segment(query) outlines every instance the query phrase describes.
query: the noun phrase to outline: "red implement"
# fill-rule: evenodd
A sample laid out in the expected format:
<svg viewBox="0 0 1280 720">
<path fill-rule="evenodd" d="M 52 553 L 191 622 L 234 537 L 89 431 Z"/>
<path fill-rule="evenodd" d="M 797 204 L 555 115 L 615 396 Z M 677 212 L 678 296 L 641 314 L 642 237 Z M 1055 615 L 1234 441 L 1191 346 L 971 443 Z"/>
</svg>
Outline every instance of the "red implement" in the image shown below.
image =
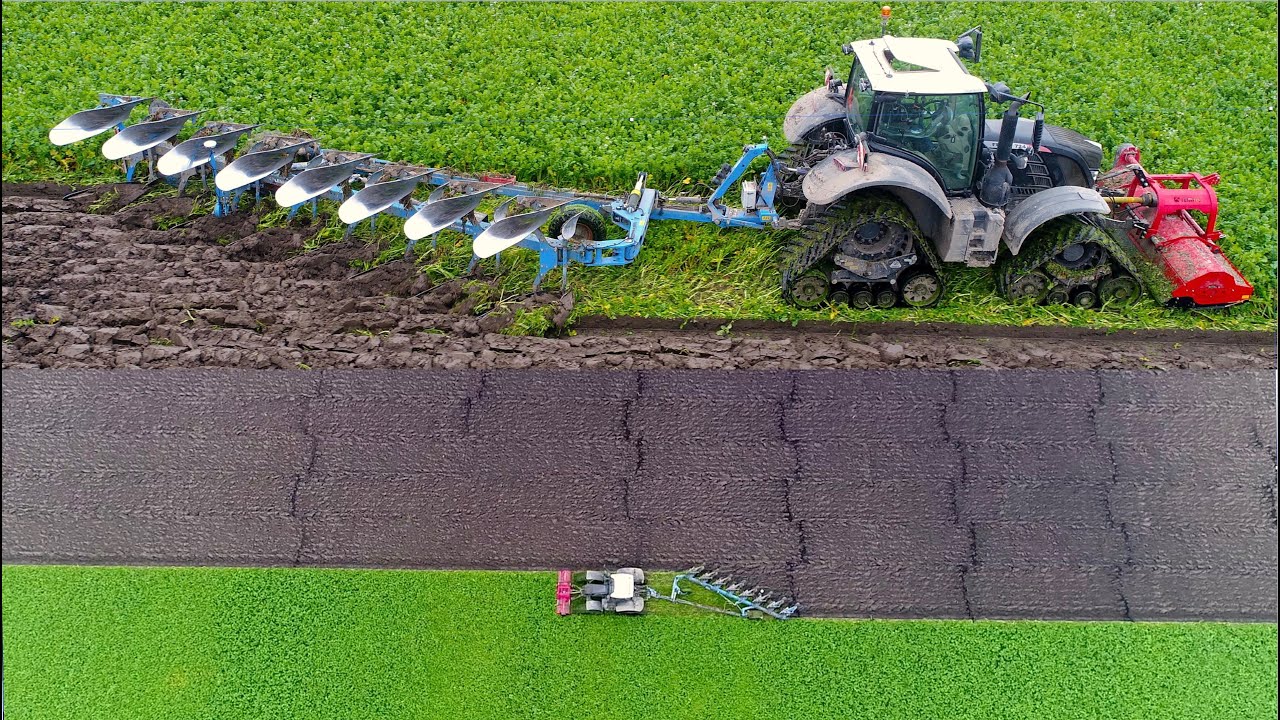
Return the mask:
<svg viewBox="0 0 1280 720">
<path fill-rule="evenodd" d="M 1161 175 L 1149 174 L 1141 167 L 1139 149 L 1130 145 L 1118 150 L 1114 169 L 1099 179 L 1099 188 L 1114 206 L 1113 215 L 1117 220 L 1133 220 L 1135 226 L 1127 233 L 1130 241 L 1148 261 L 1159 267 L 1172 287 L 1167 298 L 1159 298 L 1167 303 L 1187 307 L 1227 306 L 1250 300 L 1254 289 L 1223 253 L 1217 242 L 1222 234 L 1216 230 L 1219 203 L 1213 187 L 1219 180 L 1217 173 L 1206 176 L 1195 173 Z M 1204 213 L 1205 224 L 1203 228 L 1190 211 Z"/>
<path fill-rule="evenodd" d="M 570 570 L 562 569 L 559 572 L 556 594 L 557 605 L 556 610 L 557 614 L 562 616 L 570 614 L 570 606 L 572 594 L 572 575 Z"/>
</svg>

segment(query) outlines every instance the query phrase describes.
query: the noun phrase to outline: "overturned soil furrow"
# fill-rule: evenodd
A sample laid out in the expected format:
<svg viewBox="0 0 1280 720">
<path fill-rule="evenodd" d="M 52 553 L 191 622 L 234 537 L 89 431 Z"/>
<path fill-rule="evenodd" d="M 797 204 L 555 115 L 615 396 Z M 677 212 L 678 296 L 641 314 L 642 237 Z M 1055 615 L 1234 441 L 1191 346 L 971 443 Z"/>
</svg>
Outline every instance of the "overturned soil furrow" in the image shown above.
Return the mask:
<svg viewBox="0 0 1280 720">
<path fill-rule="evenodd" d="M 3 560 L 30 563 L 528 569 L 639 566 L 654 570 L 704 565 L 795 596 L 805 615 L 904 617 L 1275 621 L 1277 612 L 1274 489 L 1275 381 L 1273 372 L 1004 371 L 727 372 L 459 371 L 18 371 L 6 372 L 3 387 Z"/>
<path fill-rule="evenodd" d="M 933 367 L 1159 369 L 1276 368 L 1274 339 L 1260 333 L 1157 332 L 1108 335 L 1097 331 L 890 324 L 843 326 L 808 324 L 793 328 L 769 323 L 705 321 L 688 324 L 647 320 L 586 318 L 574 335 L 551 338 L 501 335 L 520 310 L 546 308 L 552 325 L 564 326 L 572 308 L 572 297 L 542 293 L 493 305 L 494 282 L 464 277 L 434 284 L 410 263 L 396 260 L 362 273 L 357 268 L 376 259 L 382 248 L 357 240 L 315 243 L 316 228 L 307 225 L 261 229 L 254 215 L 188 217 L 194 205 L 189 198 L 139 199 L 142 185 L 102 185 L 65 199 L 71 188 L 50 184 L 3 187 L 3 367 L 160 367 L 329 368 L 352 367 L 477 368 L 525 367 L 586 368 L 742 368 L 763 369 Z"/>
</svg>

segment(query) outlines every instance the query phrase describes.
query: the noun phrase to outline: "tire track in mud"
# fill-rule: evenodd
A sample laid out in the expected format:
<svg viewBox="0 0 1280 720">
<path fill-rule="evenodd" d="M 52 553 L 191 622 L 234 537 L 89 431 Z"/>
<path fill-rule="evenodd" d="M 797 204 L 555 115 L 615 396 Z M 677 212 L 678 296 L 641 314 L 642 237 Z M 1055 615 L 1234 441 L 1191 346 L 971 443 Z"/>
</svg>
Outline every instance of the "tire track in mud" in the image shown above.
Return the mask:
<svg viewBox="0 0 1280 720">
<path fill-rule="evenodd" d="M 760 371 L 245 371 L 208 369 L 142 372 L 6 370 L 3 391 L 3 557 L 6 562 L 478 568 L 684 567 L 706 562 L 776 589 L 792 588 L 807 614 L 832 616 L 1276 621 L 1275 477 L 1275 376 L 1269 371 Z"/>
</svg>

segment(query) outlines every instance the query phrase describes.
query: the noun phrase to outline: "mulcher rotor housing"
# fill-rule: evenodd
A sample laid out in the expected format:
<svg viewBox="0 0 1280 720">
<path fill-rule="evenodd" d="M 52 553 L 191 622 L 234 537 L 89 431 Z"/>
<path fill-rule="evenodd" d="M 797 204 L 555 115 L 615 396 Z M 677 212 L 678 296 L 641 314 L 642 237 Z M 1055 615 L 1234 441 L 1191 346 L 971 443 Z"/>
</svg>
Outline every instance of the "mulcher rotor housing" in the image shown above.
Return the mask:
<svg viewBox="0 0 1280 720">
<path fill-rule="evenodd" d="M 1253 289 L 1223 255 L 1218 244 L 1216 175 L 1150 175 L 1140 166 L 1137 148 L 1122 146 L 1112 172 L 1099 176 L 1103 148 L 1080 134 L 1044 122 L 1043 106 L 1001 84 L 989 85 L 970 73 L 962 60 L 979 61 L 982 34 L 978 27 L 953 41 L 887 36 L 843 46 L 855 58 L 846 81 L 827 71 L 823 85 L 795 101 L 782 125 L 789 147 L 776 155 L 765 142 L 745 146 L 737 162 L 724 164 L 706 197 L 664 195 L 649 187 L 643 171 L 631 192 L 619 197 L 538 187 L 501 175 L 466 176 L 446 169 L 388 162 L 365 153 L 327 149 L 306 132 L 260 133 L 236 150 L 257 126 L 214 120 L 179 141 L 186 126 L 203 112 L 176 109 L 153 97 L 101 94 L 98 107 L 73 114 L 49 132 L 51 143 L 64 146 L 115 129 L 102 148 L 105 157 L 123 162 L 128 181 L 145 160 L 152 180 L 165 179 L 183 189 L 191 179 L 213 180 L 217 215 L 233 212 L 249 191 L 257 201 L 267 192 L 293 215 L 322 199 L 335 201 L 349 233 L 359 223 L 388 213 L 405 219 L 406 252 L 447 228 L 473 237 L 472 267 L 515 246 L 536 251 L 540 265 L 533 289 L 558 268 L 563 289 L 569 265 L 623 266 L 636 260 L 652 222 L 675 220 L 729 227 L 791 230 L 782 253 L 782 297 L 803 308 L 845 303 L 858 308 L 935 305 L 944 295 L 943 264 L 993 268 L 999 291 L 1014 302 L 1071 303 L 1081 307 L 1131 302 L 1145 292 L 1178 307 L 1225 306 L 1248 300 Z M 1007 107 L 1001 120 L 985 120 L 988 103 Z M 1040 108 L 1034 120 L 1019 116 L 1028 104 Z M 130 126 L 127 121 L 142 106 L 148 117 Z M 503 200 L 487 213 L 480 209 L 490 198 Z M 1192 211 L 1211 218 L 1203 229 Z"/>
</svg>

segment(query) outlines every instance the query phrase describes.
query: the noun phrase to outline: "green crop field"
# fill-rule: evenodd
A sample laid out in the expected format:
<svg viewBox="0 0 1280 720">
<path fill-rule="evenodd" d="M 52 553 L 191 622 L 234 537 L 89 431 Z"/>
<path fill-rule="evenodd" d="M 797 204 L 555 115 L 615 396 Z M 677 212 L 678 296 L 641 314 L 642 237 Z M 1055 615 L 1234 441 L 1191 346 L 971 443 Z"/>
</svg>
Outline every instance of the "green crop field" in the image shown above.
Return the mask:
<svg viewBox="0 0 1280 720">
<path fill-rule="evenodd" d="M 3 571 L 5 712 L 13 720 L 236 718 L 615 718 L 649 716 L 684 718 L 964 718 L 1213 719 L 1275 718 L 1277 710 L 1277 632 L 1276 625 L 805 620 L 754 622 L 714 615 L 555 616 L 552 573 L 115 568 L 6 566 Z"/>
<path fill-rule="evenodd" d="M 330 147 L 369 151 L 389 160 L 516 173 L 522 179 L 581 189 L 623 190 L 645 169 L 654 187 L 691 192 L 762 135 L 781 142 L 781 118 L 794 99 L 819 83 L 824 65 L 847 71 L 840 43 L 879 33 L 876 3 L 510 3 L 438 4 L 6 3 L 3 8 L 3 172 L 5 180 L 118 178 L 97 152 L 98 140 L 60 150 L 47 144 L 47 129 L 70 113 L 93 105 L 96 91 L 157 94 L 177 106 L 209 109 L 207 117 L 310 130 Z M 795 319 L 826 318 L 1246 329 L 1276 328 L 1277 3 L 1088 3 L 902 3 L 895 8 L 894 34 L 950 38 L 979 23 L 987 35 L 979 75 L 1029 91 L 1048 106 L 1048 121 L 1078 130 L 1111 148 L 1123 141 L 1136 142 L 1152 172 L 1221 172 L 1223 246 L 1258 289 L 1254 302 L 1226 311 L 1178 313 L 1149 302 L 1125 311 L 1014 307 L 993 296 L 987 272 L 949 270 L 947 298 L 933 310 L 803 312 L 782 304 L 776 285 L 777 235 L 676 224 L 657 226 L 637 264 L 623 269 L 576 269 L 570 274 L 580 314 Z M 444 276 L 463 271 L 470 246 L 456 237 L 420 262 L 427 271 Z M 508 295 L 527 292 L 535 260 L 521 250 L 501 288 Z M 402 244 L 389 222 L 381 238 L 389 259 Z"/>
</svg>

